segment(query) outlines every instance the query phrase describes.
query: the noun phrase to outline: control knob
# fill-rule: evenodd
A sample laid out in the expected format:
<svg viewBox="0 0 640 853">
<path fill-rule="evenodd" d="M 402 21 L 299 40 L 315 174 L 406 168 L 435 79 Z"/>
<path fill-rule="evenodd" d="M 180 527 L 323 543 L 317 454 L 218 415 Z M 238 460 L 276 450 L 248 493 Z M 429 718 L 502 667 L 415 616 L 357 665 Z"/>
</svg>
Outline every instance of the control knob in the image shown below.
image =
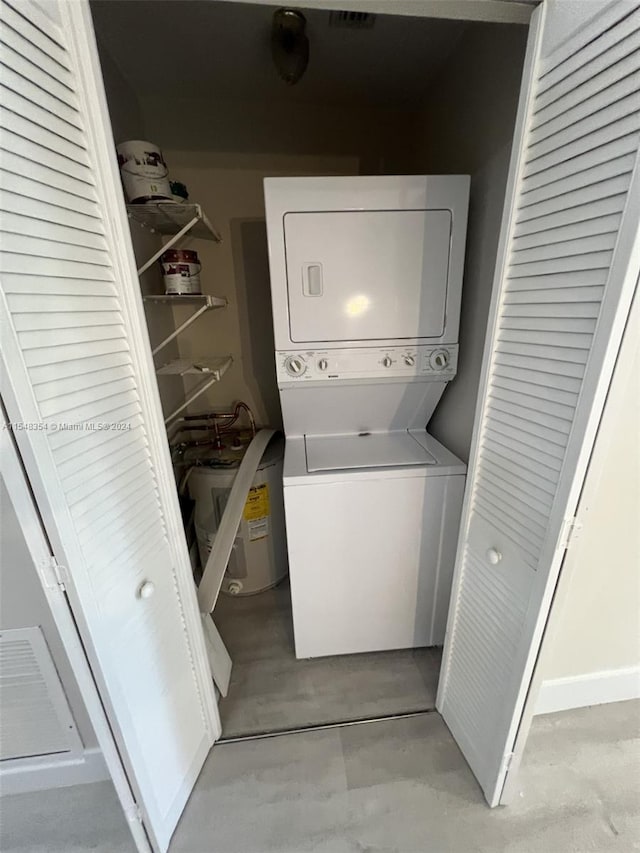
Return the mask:
<svg viewBox="0 0 640 853">
<path fill-rule="evenodd" d="M 307 368 L 307 366 L 303 358 L 299 356 L 290 356 L 286 358 L 284 365 L 287 372 L 292 376 L 300 376 L 304 374 Z"/>
<path fill-rule="evenodd" d="M 412 355 L 408 354 L 404 356 L 404 361 L 405 365 L 411 367 L 415 365 L 415 357 Z"/>
<path fill-rule="evenodd" d="M 326 371 L 328 367 L 328 363 L 327 359 L 323 358 L 318 361 L 317 367 L 318 366 L 319 371 Z"/>
<path fill-rule="evenodd" d="M 430 357 L 430 366 L 435 370 L 444 370 L 449 363 L 450 356 L 448 350 L 435 350 Z"/>
<path fill-rule="evenodd" d="M 391 367 L 393 362 L 392 361 L 391 357 L 387 356 L 385 356 L 382 360 L 382 365 L 386 368 L 387 368 Z"/>
</svg>

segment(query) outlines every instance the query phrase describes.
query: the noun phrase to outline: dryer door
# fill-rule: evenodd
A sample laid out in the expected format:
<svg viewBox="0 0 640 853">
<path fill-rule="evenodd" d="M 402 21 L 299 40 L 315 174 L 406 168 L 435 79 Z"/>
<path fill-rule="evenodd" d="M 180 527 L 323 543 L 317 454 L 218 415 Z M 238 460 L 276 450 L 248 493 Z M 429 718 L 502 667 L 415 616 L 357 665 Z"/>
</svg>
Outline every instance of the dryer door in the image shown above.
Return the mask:
<svg viewBox="0 0 640 853">
<path fill-rule="evenodd" d="M 392 339 L 439 338 L 444 330 L 452 216 L 450 210 L 391 210 L 387 211 L 350 211 L 287 213 L 284 218 L 289 312 L 291 340 L 299 343 L 361 341 Z"/>
</svg>

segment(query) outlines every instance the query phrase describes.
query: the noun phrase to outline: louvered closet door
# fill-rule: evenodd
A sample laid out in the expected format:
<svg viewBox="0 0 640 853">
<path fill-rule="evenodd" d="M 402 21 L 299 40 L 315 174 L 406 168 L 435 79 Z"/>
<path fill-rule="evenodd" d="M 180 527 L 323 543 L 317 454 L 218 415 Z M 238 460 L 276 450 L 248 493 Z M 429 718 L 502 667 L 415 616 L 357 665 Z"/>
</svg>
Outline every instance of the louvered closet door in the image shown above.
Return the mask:
<svg viewBox="0 0 640 853">
<path fill-rule="evenodd" d="M 492 805 L 498 804 L 563 553 L 562 534 L 565 521 L 574 511 L 638 271 L 640 83 L 640 10 L 637 3 L 584 3 L 582 14 L 597 14 L 578 29 L 566 22 L 561 5 L 551 2 L 535 12 L 519 112 L 476 423 L 437 705 Z M 553 38 L 556 49 L 546 47 Z"/>
<path fill-rule="evenodd" d="M 2 241 L 0 309 L 3 323 L 4 396 L 11 420 L 33 425 L 15 433 L 54 553 L 69 573 L 68 594 L 147 830 L 156 848 L 164 851 L 213 739 L 214 699 L 166 443 L 106 110 L 88 3 L 13 0 L 1 3 L 1 237 Z"/>
</svg>

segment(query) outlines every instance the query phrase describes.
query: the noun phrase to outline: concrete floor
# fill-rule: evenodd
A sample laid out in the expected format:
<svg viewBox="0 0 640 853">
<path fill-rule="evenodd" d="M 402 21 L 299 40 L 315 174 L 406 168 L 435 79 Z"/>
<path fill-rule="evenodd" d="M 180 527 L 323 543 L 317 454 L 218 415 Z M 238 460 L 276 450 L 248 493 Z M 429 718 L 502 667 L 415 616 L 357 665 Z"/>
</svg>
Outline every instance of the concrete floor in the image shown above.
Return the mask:
<svg viewBox="0 0 640 853">
<path fill-rule="evenodd" d="M 490 811 L 457 748 L 438 714 L 217 746 L 209 756 L 171 844 L 171 853 L 403 853 L 629 853 L 640 848 L 640 702 L 625 702 L 536 718 L 520 777 L 520 793 L 512 806 Z M 87 786 L 6 798 L 1 801 L 0 848 L 4 853 L 131 853 L 133 849 L 111 787 L 106 782 Z"/>
<path fill-rule="evenodd" d="M 333 722 L 340 722 L 434 708 L 441 654 L 440 649 L 415 649 L 302 660 L 295 659 L 289 585 L 286 581 L 276 588 L 258 595 L 239 598 L 220 595 L 213 617 L 234 662 L 228 696 L 219 704 L 224 736 L 251 734 Z"/>
</svg>

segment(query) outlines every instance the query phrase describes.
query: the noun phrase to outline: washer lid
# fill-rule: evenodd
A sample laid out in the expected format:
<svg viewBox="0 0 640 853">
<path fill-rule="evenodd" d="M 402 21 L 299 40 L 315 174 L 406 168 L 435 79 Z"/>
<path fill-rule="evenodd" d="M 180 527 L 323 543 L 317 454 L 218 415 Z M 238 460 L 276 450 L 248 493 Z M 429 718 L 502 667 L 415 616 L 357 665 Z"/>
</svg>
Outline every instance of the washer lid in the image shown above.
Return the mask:
<svg viewBox="0 0 640 853">
<path fill-rule="evenodd" d="M 321 436 L 306 436 L 305 441 L 308 472 L 371 468 L 435 465 L 437 461 L 411 434 L 404 430 L 394 432 Z"/>
</svg>

